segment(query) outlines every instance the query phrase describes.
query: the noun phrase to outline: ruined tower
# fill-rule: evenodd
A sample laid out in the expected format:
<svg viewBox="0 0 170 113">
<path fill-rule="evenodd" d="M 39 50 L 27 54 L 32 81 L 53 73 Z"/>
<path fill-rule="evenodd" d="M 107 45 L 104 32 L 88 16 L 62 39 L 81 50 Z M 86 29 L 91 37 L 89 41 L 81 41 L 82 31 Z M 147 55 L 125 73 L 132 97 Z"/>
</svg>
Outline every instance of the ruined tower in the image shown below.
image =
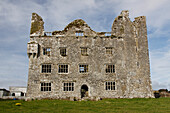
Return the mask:
<svg viewBox="0 0 170 113">
<path fill-rule="evenodd" d="M 122 11 L 120 15 L 116 17 L 114 21 L 110 32 L 96 32 L 92 30 L 84 20 L 80 19 L 75 20 L 67 25 L 62 31 L 44 32 L 44 23 L 42 18 L 38 14 L 34 13 L 32 15 L 31 25 L 30 40 L 27 47 L 27 52 L 29 59 L 29 72 L 28 77 L 27 96 L 33 98 L 75 98 L 79 99 L 85 97 L 93 98 L 97 97 L 104 98 L 146 98 L 153 97 L 150 76 L 150 69 L 148 49 L 147 30 L 146 24 L 146 20 L 145 16 L 138 17 L 132 22 L 129 17 L 129 11 Z"/>
</svg>

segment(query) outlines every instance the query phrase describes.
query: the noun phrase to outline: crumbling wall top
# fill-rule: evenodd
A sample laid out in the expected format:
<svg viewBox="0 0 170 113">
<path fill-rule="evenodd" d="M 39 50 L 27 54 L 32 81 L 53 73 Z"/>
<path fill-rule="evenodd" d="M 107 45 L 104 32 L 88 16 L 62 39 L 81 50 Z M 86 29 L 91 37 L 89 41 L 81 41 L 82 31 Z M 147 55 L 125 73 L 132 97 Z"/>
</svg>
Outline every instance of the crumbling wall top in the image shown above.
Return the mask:
<svg viewBox="0 0 170 113">
<path fill-rule="evenodd" d="M 129 17 L 129 11 L 127 10 L 123 10 L 121 13 L 122 17 L 123 16 Z"/>
<path fill-rule="evenodd" d="M 40 18 L 42 17 L 35 13 L 32 13 L 31 26 L 30 34 L 33 35 L 41 35 L 43 33 L 44 29 L 44 22 L 42 18 Z"/>
<path fill-rule="evenodd" d="M 84 20 L 80 19 L 77 19 L 73 21 L 67 25 L 64 29 L 65 30 L 59 31 L 54 31 L 53 30 L 52 35 L 60 35 L 58 34 L 62 35 L 66 33 L 67 32 L 68 34 L 71 30 L 72 33 L 77 32 L 84 32 L 86 35 L 87 31 L 89 33 L 95 34 L 95 33 L 88 25 Z"/>
<path fill-rule="evenodd" d="M 132 26 L 136 27 L 140 25 L 139 23 L 146 23 L 146 17 L 144 16 L 136 17 L 133 23 L 129 17 L 129 11 L 127 10 L 123 10 L 120 14 L 120 15 L 115 18 L 113 24 L 112 23 L 111 35 L 123 37 L 128 31 L 129 33 L 129 29 L 133 28 Z M 64 29 L 64 30 L 55 31 L 51 32 L 49 32 L 53 34 L 49 36 L 55 35 L 56 36 L 65 36 L 65 35 L 73 36 L 76 34 L 74 33 L 82 32 L 84 36 L 94 36 L 98 35 L 103 36 L 107 35 L 109 33 L 99 33 L 92 30 L 84 20 L 80 19 L 76 19 L 67 25 Z M 47 36 L 47 34 L 48 33 L 44 32 L 44 22 L 42 18 L 38 14 L 34 13 L 32 13 L 31 25 L 30 36 Z"/>
<path fill-rule="evenodd" d="M 140 17 L 135 17 L 134 23 L 135 22 L 142 21 L 146 21 L 146 17 L 144 16 L 138 16 Z"/>
<path fill-rule="evenodd" d="M 74 26 L 78 28 L 82 27 L 80 26 L 85 26 L 90 28 L 84 20 L 80 19 L 77 19 L 67 25 L 64 29 L 66 31 Z"/>
</svg>

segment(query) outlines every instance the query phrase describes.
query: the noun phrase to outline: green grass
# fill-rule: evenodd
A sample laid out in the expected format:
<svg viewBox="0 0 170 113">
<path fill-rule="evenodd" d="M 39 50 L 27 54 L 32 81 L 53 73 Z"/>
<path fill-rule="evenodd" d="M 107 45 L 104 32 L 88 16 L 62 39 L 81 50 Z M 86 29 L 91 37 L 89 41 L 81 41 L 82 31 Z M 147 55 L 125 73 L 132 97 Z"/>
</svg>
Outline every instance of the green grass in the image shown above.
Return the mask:
<svg viewBox="0 0 170 113">
<path fill-rule="evenodd" d="M 26 112 L 33 113 L 47 113 L 51 112 L 58 113 L 103 113 L 142 113 L 170 113 L 170 98 L 160 98 L 158 99 L 106 99 L 99 101 L 77 101 L 57 100 L 36 100 L 32 101 L 14 100 L 0 100 L 0 113 L 11 113 L 9 112 L 16 113 L 28 113 Z M 21 106 L 17 106 L 14 104 L 19 103 L 23 104 Z"/>
</svg>

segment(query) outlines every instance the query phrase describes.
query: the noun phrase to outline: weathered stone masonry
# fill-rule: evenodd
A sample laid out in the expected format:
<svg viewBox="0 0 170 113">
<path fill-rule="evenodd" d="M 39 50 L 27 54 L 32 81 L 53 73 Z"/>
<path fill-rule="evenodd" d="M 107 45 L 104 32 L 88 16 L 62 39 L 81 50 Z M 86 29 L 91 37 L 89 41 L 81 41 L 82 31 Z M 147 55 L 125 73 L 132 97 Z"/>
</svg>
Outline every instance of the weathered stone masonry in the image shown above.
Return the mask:
<svg viewBox="0 0 170 113">
<path fill-rule="evenodd" d="M 146 25 L 146 20 L 145 16 L 141 16 L 136 18 L 132 23 L 130 20 L 128 11 L 122 11 L 120 15 L 117 17 L 115 19 L 112 26 L 111 32 L 95 32 L 88 26 L 86 22 L 81 19 L 75 20 L 66 26 L 64 30 L 60 31 L 46 32 L 44 30 L 44 23 L 42 18 L 38 14 L 34 13 L 32 14 L 31 27 L 30 38 L 30 42 L 28 42 L 27 52 L 29 59 L 29 66 L 28 83 L 27 96 L 33 98 L 80 98 L 85 97 L 116 98 L 146 98 L 153 97 L 151 84 L 150 77 L 150 68 L 148 50 L 147 30 Z"/>
</svg>

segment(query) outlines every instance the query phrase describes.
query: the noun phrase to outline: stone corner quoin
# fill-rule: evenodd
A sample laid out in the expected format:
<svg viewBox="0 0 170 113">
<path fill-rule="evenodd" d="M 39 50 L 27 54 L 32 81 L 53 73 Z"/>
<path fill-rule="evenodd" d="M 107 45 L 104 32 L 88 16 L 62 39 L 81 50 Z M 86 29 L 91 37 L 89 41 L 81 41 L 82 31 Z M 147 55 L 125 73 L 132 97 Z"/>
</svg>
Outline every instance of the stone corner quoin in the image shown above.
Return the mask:
<svg viewBox="0 0 170 113">
<path fill-rule="evenodd" d="M 134 21 L 132 22 L 129 17 L 129 11 L 123 10 L 120 15 L 116 17 L 112 25 L 111 32 L 97 32 L 92 30 L 84 20 L 80 19 L 75 20 L 67 25 L 63 30 L 59 31 L 45 32 L 44 29 L 44 22 L 42 18 L 36 13 L 32 13 L 30 36 L 30 40 L 27 45 L 27 52 L 29 60 L 28 87 L 27 85 L 27 97 L 34 98 L 47 98 L 60 99 L 73 98 L 80 99 L 85 97 L 90 98 L 94 98 L 98 97 L 103 98 L 153 98 L 153 96 L 150 75 L 150 69 L 148 49 L 147 30 L 146 24 L 146 20 L 145 16 L 136 17 Z"/>
</svg>

